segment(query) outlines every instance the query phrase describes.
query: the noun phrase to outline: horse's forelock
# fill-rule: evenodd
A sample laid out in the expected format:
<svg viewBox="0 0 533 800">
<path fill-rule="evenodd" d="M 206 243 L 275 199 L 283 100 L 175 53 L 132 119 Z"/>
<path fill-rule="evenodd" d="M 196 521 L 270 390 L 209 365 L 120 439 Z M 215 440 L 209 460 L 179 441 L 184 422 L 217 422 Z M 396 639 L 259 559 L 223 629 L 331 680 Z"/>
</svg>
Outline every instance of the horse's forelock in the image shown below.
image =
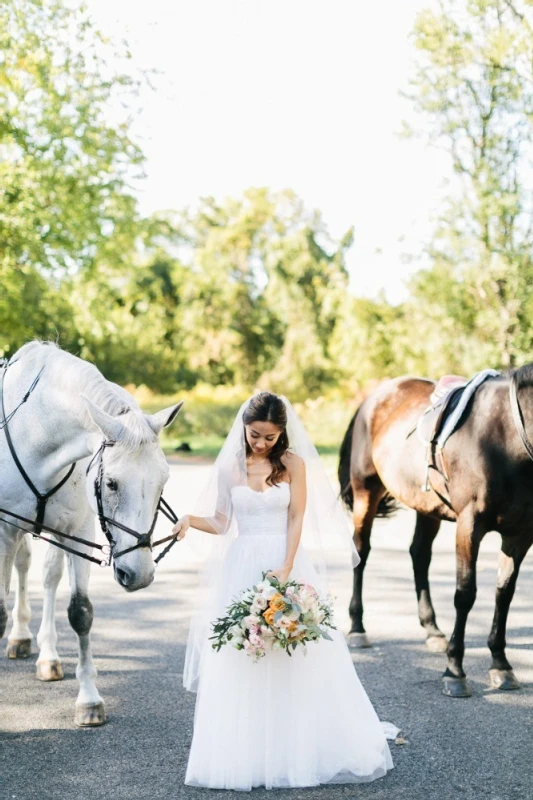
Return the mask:
<svg viewBox="0 0 533 800">
<path fill-rule="evenodd" d="M 142 411 L 133 409 L 126 409 L 125 412 L 115 416 L 120 416 L 120 421 L 123 427 L 123 431 L 119 441 L 122 446 L 128 450 L 135 450 L 142 445 L 149 443 L 157 442 L 158 438 L 150 426 L 145 416 Z"/>
</svg>

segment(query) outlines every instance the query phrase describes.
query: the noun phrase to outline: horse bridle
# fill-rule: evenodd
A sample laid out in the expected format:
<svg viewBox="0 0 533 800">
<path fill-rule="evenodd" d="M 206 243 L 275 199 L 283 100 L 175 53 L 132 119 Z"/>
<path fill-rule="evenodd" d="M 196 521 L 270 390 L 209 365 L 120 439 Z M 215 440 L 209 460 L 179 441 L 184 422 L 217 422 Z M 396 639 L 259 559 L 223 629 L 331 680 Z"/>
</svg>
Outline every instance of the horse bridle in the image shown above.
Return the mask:
<svg viewBox="0 0 533 800">
<path fill-rule="evenodd" d="M 104 481 L 103 456 L 105 449 L 115 445 L 115 441 L 104 439 L 87 466 L 86 476 L 95 465 L 97 465 L 97 470 L 94 482 L 94 493 L 97 509 L 97 513 L 101 529 L 108 541 L 111 548 L 112 557 L 116 558 L 141 547 L 148 547 L 151 551 L 153 546 L 167 540 L 161 540 L 153 544 L 151 539 L 156 523 L 159 510 L 173 523 L 177 523 L 177 516 L 161 494 L 158 502 L 151 526 L 148 532 L 143 534 L 104 514 L 102 489 Z M 109 528 L 110 525 L 131 535 L 137 539 L 137 543 L 117 553 L 114 552 L 115 543 Z"/>
<path fill-rule="evenodd" d="M 157 545 L 170 541 L 169 545 L 163 550 L 155 560 L 156 565 L 166 555 L 177 540 L 175 533 L 155 542 L 151 541 L 159 510 L 174 524 L 178 521 L 178 517 L 164 498 L 160 495 L 150 530 L 146 533 L 142 534 L 104 514 L 102 490 L 103 478 L 103 454 L 106 448 L 114 446 L 115 441 L 104 439 L 89 463 L 86 472 L 86 476 L 97 461 L 98 467 L 94 483 L 94 491 L 100 525 L 109 545 L 102 545 L 58 530 L 44 524 L 47 501 L 67 482 L 72 475 L 76 466 L 75 461 L 66 474 L 52 489 L 45 493 L 40 492 L 31 480 L 17 455 L 9 430 L 8 424 L 20 407 L 26 402 L 37 385 L 44 367 L 39 372 L 20 402 L 10 414 L 6 416 L 4 401 L 4 379 L 11 362 L 3 358 L 0 362 L 0 404 L 2 415 L 0 422 L 0 430 L 4 430 L 11 455 L 20 474 L 36 498 L 37 505 L 35 521 L 7 509 L 0 508 L 0 514 L 6 514 L 14 519 L 31 525 L 33 538 L 40 539 L 68 552 L 103 566 L 108 566 L 112 560 L 141 547 L 147 547 L 151 550 Z M 99 559 L 86 553 L 82 553 L 68 546 L 42 535 L 43 530 L 66 539 L 100 550 L 105 559 Z M 116 546 L 109 528 L 109 524 L 137 538 L 137 543 L 117 553 L 113 552 Z M 0 516 L 0 520 L 16 528 L 21 529 L 19 525 Z"/>
</svg>

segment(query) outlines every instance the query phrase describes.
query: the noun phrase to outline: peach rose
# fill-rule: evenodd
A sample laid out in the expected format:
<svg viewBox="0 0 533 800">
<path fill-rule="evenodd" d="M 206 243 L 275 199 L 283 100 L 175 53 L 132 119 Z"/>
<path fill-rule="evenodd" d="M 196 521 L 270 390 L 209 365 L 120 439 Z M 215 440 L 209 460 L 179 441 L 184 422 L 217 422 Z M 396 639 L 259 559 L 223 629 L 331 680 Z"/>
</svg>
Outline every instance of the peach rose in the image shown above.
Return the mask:
<svg viewBox="0 0 533 800">
<path fill-rule="evenodd" d="M 268 608 L 263 614 L 263 616 L 266 621 L 269 625 L 273 625 L 274 617 L 276 610 L 271 608 Z"/>
<path fill-rule="evenodd" d="M 271 599 L 269 603 L 270 609 L 273 609 L 275 611 L 283 610 L 285 607 L 285 602 L 283 597 L 280 593 L 276 593 Z"/>
</svg>

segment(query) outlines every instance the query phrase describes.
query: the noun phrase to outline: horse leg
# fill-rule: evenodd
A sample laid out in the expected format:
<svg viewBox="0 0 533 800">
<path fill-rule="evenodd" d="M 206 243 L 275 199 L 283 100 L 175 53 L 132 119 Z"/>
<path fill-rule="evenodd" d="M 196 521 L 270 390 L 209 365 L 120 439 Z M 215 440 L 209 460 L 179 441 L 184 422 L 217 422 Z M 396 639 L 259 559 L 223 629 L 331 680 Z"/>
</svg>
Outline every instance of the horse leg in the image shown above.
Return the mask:
<svg viewBox="0 0 533 800">
<path fill-rule="evenodd" d="M 37 638 L 39 650 L 36 672 L 36 678 L 45 681 L 61 680 L 64 675 L 63 670 L 56 647 L 57 643 L 57 634 L 55 620 L 56 591 L 62 575 L 64 560 L 63 551 L 52 545 L 48 545 L 43 570 L 43 585 L 44 591 L 42 619 Z"/>
<path fill-rule="evenodd" d="M 463 667 L 464 651 L 464 638 L 468 615 L 474 604 L 477 592 L 476 579 L 476 564 L 481 541 L 486 531 L 477 523 L 473 523 L 469 513 L 458 518 L 456 544 L 456 590 L 454 600 L 456 612 L 456 619 L 454 629 L 447 650 L 447 667 L 443 676 L 443 693 L 448 696 L 455 697 L 466 697 L 471 696 L 471 691 L 468 685 Z"/>
<path fill-rule="evenodd" d="M 508 613 L 515 589 L 520 567 L 523 560 L 533 541 L 533 536 L 528 536 L 509 539 L 502 538 L 502 544 L 496 590 L 496 604 L 492 627 L 488 641 L 488 645 L 492 654 L 492 663 L 489 671 L 492 687 L 503 690 L 511 690 L 521 688 L 505 655 L 506 639 L 506 626 Z"/>
<path fill-rule="evenodd" d="M 96 687 L 95 680 L 97 675 L 97 671 L 93 663 L 90 635 L 93 619 L 93 608 L 88 595 L 88 586 L 90 571 L 90 561 L 72 555 L 69 559 L 69 568 L 71 592 L 71 597 L 68 609 L 68 615 L 70 623 L 78 638 L 78 662 L 76 673 L 80 688 L 76 702 L 75 717 L 75 725 L 82 727 L 98 726 L 105 723 L 106 718 L 104 703 Z M 94 527 L 91 520 L 92 531 L 88 528 L 79 535 L 87 539 L 94 535 Z"/>
<path fill-rule="evenodd" d="M 11 575 L 15 554 L 14 550 L 11 546 L 5 547 L 5 552 L 0 552 L 0 639 L 3 638 L 7 625 L 8 620 L 7 603 L 7 597 L 9 593 Z"/>
<path fill-rule="evenodd" d="M 29 627 L 31 616 L 31 609 L 29 605 L 27 583 L 28 573 L 31 561 L 31 539 L 29 534 L 24 534 L 18 547 L 15 558 L 15 565 L 18 576 L 18 580 L 12 616 L 13 623 L 11 632 L 8 638 L 7 651 L 7 657 L 12 659 L 21 658 L 26 658 L 31 655 L 32 634 Z"/>
<path fill-rule="evenodd" d="M 363 605 L 362 594 L 364 570 L 371 549 L 370 540 L 372 527 L 380 497 L 383 491 L 379 492 L 361 488 L 354 488 L 353 516 L 354 520 L 354 542 L 361 561 L 353 570 L 353 592 L 349 608 L 349 612 L 351 620 L 351 627 L 347 639 L 348 647 L 357 648 L 363 648 L 371 646 L 363 624 Z"/>
<path fill-rule="evenodd" d="M 430 651 L 439 653 L 446 652 L 448 642 L 437 625 L 435 612 L 431 600 L 428 574 L 432 556 L 432 544 L 440 528 L 440 520 L 417 513 L 415 530 L 410 550 L 413 567 L 418 605 L 419 620 L 426 633 L 426 645 Z"/>
</svg>

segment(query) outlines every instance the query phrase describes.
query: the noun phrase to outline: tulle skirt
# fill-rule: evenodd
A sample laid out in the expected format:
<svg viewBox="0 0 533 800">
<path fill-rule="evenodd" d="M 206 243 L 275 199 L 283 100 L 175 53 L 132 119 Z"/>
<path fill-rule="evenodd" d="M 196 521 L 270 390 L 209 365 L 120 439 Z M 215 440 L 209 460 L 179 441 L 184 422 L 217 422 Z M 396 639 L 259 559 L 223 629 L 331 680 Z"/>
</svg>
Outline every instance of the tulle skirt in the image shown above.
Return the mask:
<svg viewBox="0 0 533 800">
<path fill-rule="evenodd" d="M 343 634 L 332 629 L 333 641 L 323 640 L 307 643 L 307 654 L 299 647 L 289 657 L 285 651 L 270 651 L 256 663 L 242 651 L 224 645 L 217 653 L 207 641 L 203 652 L 195 711 L 193 736 L 185 778 L 186 785 L 246 791 L 259 786 L 270 788 L 314 786 L 329 783 L 367 782 L 383 776 L 393 765 L 384 730 L 356 673 Z M 215 591 L 217 616 L 221 616 L 237 594 L 260 580 L 262 571 L 279 568 L 285 558 L 286 534 L 238 536 L 228 550 L 223 571 L 224 579 Z M 318 577 L 307 554 L 299 547 L 290 578 L 304 580 L 318 587 Z"/>
</svg>

